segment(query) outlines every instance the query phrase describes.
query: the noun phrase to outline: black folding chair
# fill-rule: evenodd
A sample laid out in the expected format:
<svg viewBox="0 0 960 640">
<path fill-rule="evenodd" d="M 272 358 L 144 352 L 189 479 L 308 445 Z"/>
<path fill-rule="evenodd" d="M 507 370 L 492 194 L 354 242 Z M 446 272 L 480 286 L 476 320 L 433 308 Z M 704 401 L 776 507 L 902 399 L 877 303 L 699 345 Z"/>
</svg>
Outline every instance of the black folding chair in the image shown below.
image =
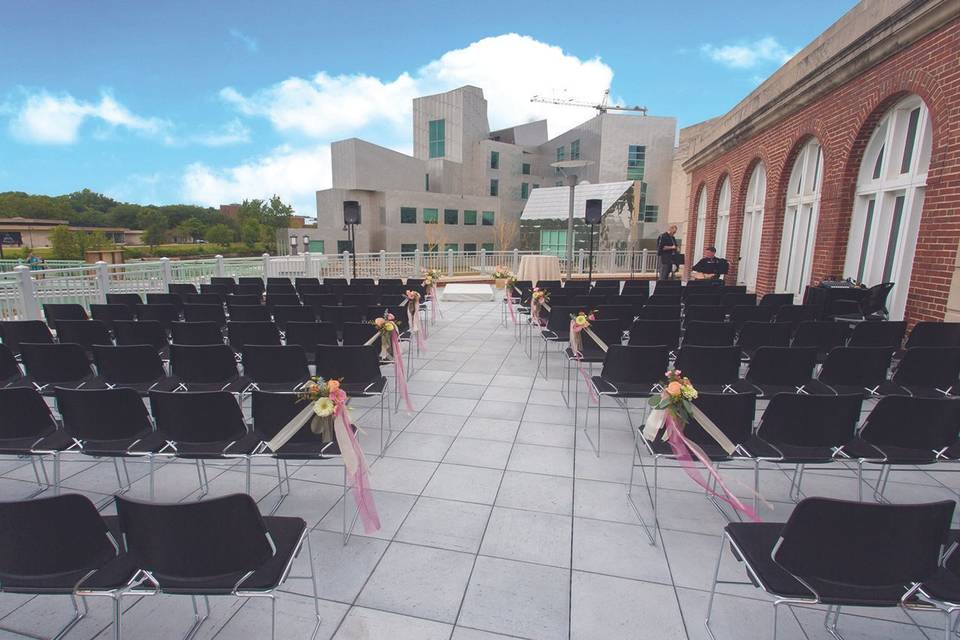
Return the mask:
<svg viewBox="0 0 960 640">
<path fill-rule="evenodd" d="M 140 322 L 151 321 L 158 322 L 168 333 L 172 323 L 180 320 L 182 304 L 180 307 L 170 304 L 164 304 L 156 303 L 154 304 L 139 305 L 137 309 L 137 316 Z"/>
<path fill-rule="evenodd" d="M 229 311 L 235 306 L 260 306 L 263 301 L 261 295 L 257 294 L 242 295 L 240 294 L 228 294 L 225 299 Z"/>
<path fill-rule="evenodd" d="M 764 399 L 780 393 L 808 394 L 807 385 L 815 392 L 821 390 L 816 384 L 812 384 L 813 369 L 816 363 L 816 350 L 812 348 L 772 347 L 760 347 L 753 354 L 745 378 Z"/>
<path fill-rule="evenodd" d="M 265 290 L 265 284 L 263 279 L 259 277 L 238 277 L 238 286 L 242 286 L 255 288 L 262 292 Z"/>
<path fill-rule="evenodd" d="M 237 283 L 233 276 L 214 276 L 210 278 L 210 284 L 214 286 L 222 286 L 227 288 L 228 292 L 234 288 Z M 201 284 L 201 289 L 203 286 Z"/>
<path fill-rule="evenodd" d="M 241 359 L 240 355 L 247 344 L 258 345 L 281 345 L 281 335 L 276 325 L 272 322 L 255 322 L 235 321 L 231 320 L 227 326 L 230 347 L 236 352 L 238 361 Z"/>
<path fill-rule="evenodd" d="M 886 347 L 836 347 L 828 354 L 817 378 L 820 383 L 826 385 L 837 394 L 859 393 L 867 397 L 877 397 L 881 386 L 885 383 L 892 355 Z"/>
<path fill-rule="evenodd" d="M 304 349 L 308 361 L 312 364 L 315 360 L 315 348 L 317 344 L 334 345 L 339 345 L 336 327 L 332 323 L 320 322 L 288 322 L 285 333 L 285 344 L 290 345 L 297 345 Z"/>
<path fill-rule="evenodd" d="M 169 346 L 168 332 L 160 322 L 144 320 L 140 321 L 115 321 L 114 326 L 118 346 L 149 345 L 164 359 L 168 356 Z"/>
<path fill-rule="evenodd" d="M 10 349 L 5 344 L 0 344 L 0 388 L 4 388 L 10 386 L 20 386 L 23 382 L 23 373 L 15 357 Z"/>
<path fill-rule="evenodd" d="M 127 307 L 135 314 L 138 306 L 144 303 L 144 301 L 140 294 L 134 293 L 106 293 L 106 300 L 107 304 L 119 304 Z"/>
<path fill-rule="evenodd" d="M 22 360 L 26 371 L 25 382 L 32 384 L 35 389 L 45 395 L 53 395 L 53 385 L 69 388 L 80 388 L 86 386 L 96 387 L 98 383 L 84 347 L 78 344 L 69 343 L 51 344 L 39 344 L 21 343 Z"/>
<path fill-rule="evenodd" d="M 267 323 L 272 322 L 270 310 L 266 307 L 258 303 L 249 305 L 234 305 L 229 307 L 229 322 L 258 322 Z"/>
<path fill-rule="evenodd" d="M 304 306 L 308 306 L 312 308 L 315 314 L 319 315 L 322 307 L 334 307 L 340 305 L 340 296 L 330 293 L 309 293 L 304 296 L 303 301 Z"/>
<path fill-rule="evenodd" d="M 186 311 L 186 307 L 192 305 L 218 305 L 222 307 L 225 301 L 225 294 L 222 295 L 218 293 L 202 293 L 200 294 L 193 294 L 184 296 L 184 314 Z"/>
<path fill-rule="evenodd" d="M 786 305 L 793 305 L 795 295 L 787 293 L 767 293 L 762 297 L 758 303 L 758 306 L 770 306 L 778 309 Z"/>
<path fill-rule="evenodd" d="M 135 317 L 134 309 L 124 304 L 91 304 L 90 307 L 91 318 L 104 323 L 110 331 L 114 331 L 114 322 L 118 320 L 134 321 Z"/>
<path fill-rule="evenodd" d="M 679 303 L 661 304 L 656 300 L 651 298 L 645 306 L 638 312 L 637 319 L 644 320 L 674 320 L 679 321 L 681 316 L 681 307 Z"/>
<path fill-rule="evenodd" d="M 163 436 L 165 444 L 150 460 L 163 456 L 194 461 L 197 471 L 201 498 L 209 493 L 209 481 L 206 471 L 205 460 L 243 460 L 246 466 L 245 491 L 249 495 L 251 479 L 250 457 L 259 443 L 258 438 L 248 429 L 240 406 L 233 394 L 225 391 L 195 392 L 169 392 L 151 391 L 150 396 L 151 413 L 155 421 L 157 431 Z M 151 486 L 151 500 L 155 497 Z"/>
<path fill-rule="evenodd" d="M 671 352 L 679 348 L 682 329 L 680 320 L 636 320 L 630 328 L 628 344 L 632 346 L 647 346 L 666 345 Z"/>
<path fill-rule="evenodd" d="M 574 400 L 575 417 L 579 409 L 579 394 L 571 381 L 571 374 L 575 368 L 582 371 L 583 364 L 587 364 L 587 373 L 582 375 L 593 375 L 593 364 L 602 364 L 606 353 L 603 347 L 585 332 L 580 332 L 581 349 L 579 354 L 575 354 L 572 347 L 566 346 L 563 351 L 566 361 L 564 384 L 561 388 L 561 395 L 569 408 L 571 394 Z M 598 319 L 590 322 L 590 329 L 605 346 L 621 344 L 623 333 L 620 328 L 620 321 L 616 319 Z"/>
<path fill-rule="evenodd" d="M 729 523 L 724 531 L 707 608 L 706 624 L 711 636 L 710 623 L 724 550 L 728 544 L 735 559 L 744 563 L 749 581 L 734 584 L 751 584 L 774 597 L 773 638 L 777 637 L 778 612 L 781 605 L 827 605 L 826 629 L 835 639 L 840 637 L 838 627 L 841 606 L 899 607 L 922 588 L 922 584 L 937 573 L 943 548 L 947 541 L 955 503 L 951 501 L 917 505 L 880 505 L 823 498 L 807 498 L 795 507 L 786 523 Z M 947 637 L 951 636 L 951 620 L 948 614 L 945 627 Z"/>
<path fill-rule="evenodd" d="M 281 331 L 285 331 L 286 327 L 289 322 L 312 322 L 316 321 L 316 316 L 312 307 L 299 305 L 288 306 L 282 305 L 274 306 L 272 310 L 274 319 Z"/>
<path fill-rule="evenodd" d="M 321 321 L 333 323 L 337 327 L 338 331 L 342 331 L 344 322 L 363 322 L 365 306 L 363 308 L 352 306 L 325 306 L 320 308 L 319 317 Z"/>
<path fill-rule="evenodd" d="M 819 308 L 811 305 L 801 305 L 785 304 L 776 308 L 775 320 L 779 322 L 789 322 L 796 328 L 801 322 L 817 320 Z"/>
<path fill-rule="evenodd" d="M 168 285 L 168 293 L 178 295 L 182 299 L 189 295 L 194 295 L 198 294 L 198 290 L 194 284 L 186 283 L 172 283 Z"/>
<path fill-rule="evenodd" d="M 856 325 L 847 342 L 847 346 L 854 346 L 887 347 L 894 351 L 898 350 L 902 344 L 906 329 L 906 321 L 879 321 L 877 322 L 863 322 Z"/>
<path fill-rule="evenodd" d="M 183 299 L 180 295 L 172 293 L 147 293 L 146 298 L 147 306 L 171 306 L 175 308 L 178 315 L 182 311 Z M 191 292 L 196 294 L 196 291 Z"/>
<path fill-rule="evenodd" d="M 788 393 L 779 393 L 772 398 L 763 413 L 755 434 L 743 446 L 750 456 L 762 461 L 795 466 L 790 488 L 790 499 L 799 500 L 804 470 L 808 464 L 827 464 L 852 460 L 845 448 L 853 441 L 859 420 L 863 394 L 831 395 L 808 395 Z M 759 494 L 759 470 L 755 480 L 755 491 Z"/>
<path fill-rule="evenodd" d="M 211 283 L 209 284 L 201 284 L 199 288 L 200 290 L 200 295 L 215 295 L 220 299 L 221 303 L 226 301 L 226 296 L 230 295 L 235 290 L 235 283 L 225 283 L 221 284 Z"/>
<path fill-rule="evenodd" d="M 175 322 L 171 324 L 172 332 L 172 343 L 186 345 L 215 345 L 224 343 L 223 333 L 220 325 L 216 322 Z"/>
<path fill-rule="evenodd" d="M 600 456 L 601 424 L 601 406 L 603 397 L 612 398 L 625 413 L 632 431 L 633 423 L 629 409 L 629 399 L 646 399 L 662 390 L 661 382 L 669 365 L 669 349 L 665 346 L 636 346 L 610 345 L 604 359 L 600 375 L 590 377 L 590 383 L 599 399 L 597 403 L 597 426 L 596 443 L 592 441 L 587 430 L 590 421 L 585 418 L 584 433 L 594 446 L 596 455 Z M 640 423 L 643 424 L 647 406 L 644 401 Z"/>
<path fill-rule="evenodd" d="M 693 416 L 683 430 L 683 436 L 696 444 L 718 468 L 723 463 L 749 462 L 756 472 L 757 461 L 742 446 L 750 439 L 756 407 L 756 399 L 753 393 L 700 393 L 694 403 L 719 429 L 735 447 L 734 453 L 727 453 Z M 644 527 L 651 542 L 655 544 L 655 532 L 658 528 L 658 506 L 659 470 L 662 460 L 676 460 L 676 456 L 670 444 L 659 438 L 653 442 L 644 438 L 641 427 L 634 431 L 634 445 L 630 483 L 628 487 L 628 499 Z M 639 466 L 645 487 L 652 504 L 654 517 L 653 531 L 648 530 L 632 492 L 634 485 L 634 473 Z M 647 484 L 645 466 L 640 446 L 641 440 L 645 451 L 653 459 L 653 488 Z M 723 513 L 727 514 L 715 498 L 707 493 L 707 498 Z M 754 508 L 758 509 L 758 495 L 754 494 Z M 724 347 L 700 347 L 697 349 L 719 349 Z"/>
<path fill-rule="evenodd" d="M 268 290 L 266 297 L 266 306 L 272 310 L 275 306 L 299 306 L 301 303 L 299 298 L 295 292 L 291 289 L 291 293 L 274 293 Z"/>
<path fill-rule="evenodd" d="M 720 307 L 721 311 L 723 310 L 721 293 L 718 291 L 713 291 L 709 292 L 694 292 L 690 293 L 684 297 L 684 302 L 686 306 L 707 306 Z"/>
<path fill-rule="evenodd" d="M 723 322 L 725 318 L 724 307 L 717 305 L 710 305 L 694 304 L 688 303 L 684 308 L 684 321 L 688 323 L 693 321 L 712 322 Z"/>
<path fill-rule="evenodd" d="M 787 322 L 754 322 L 750 321 L 744 323 L 738 335 L 736 344 L 741 348 L 743 361 L 748 361 L 759 347 L 789 347 L 792 330 L 792 325 Z"/>
<path fill-rule="evenodd" d="M 122 388 L 91 390 L 78 390 L 58 388 L 55 391 L 57 407 L 62 419 L 64 433 L 71 439 L 71 443 L 54 458 L 55 478 L 60 478 L 60 463 L 65 453 L 76 453 L 96 458 L 108 457 L 112 460 L 119 487 L 118 494 L 127 493 L 132 483 L 125 459 L 150 457 L 167 443 L 162 435 L 156 432 L 141 396 L 134 389 Z M 149 482 L 153 485 L 153 467 L 151 463 Z M 106 506 L 110 499 L 97 507 Z"/>
<path fill-rule="evenodd" d="M 916 347 L 960 347 L 960 322 L 937 322 L 923 321 L 915 324 L 907 339 L 905 349 Z"/>
<path fill-rule="evenodd" d="M 649 297 L 650 289 L 650 282 L 646 280 L 625 280 L 621 291 L 621 295 L 636 295 Z"/>
<path fill-rule="evenodd" d="M 363 345 L 379 332 L 376 326 L 371 323 L 365 322 L 346 322 L 343 326 L 343 344 L 352 346 Z M 377 340 L 374 344 L 379 350 L 381 341 Z"/>
<path fill-rule="evenodd" d="M 187 345 L 171 344 L 171 373 L 177 384 L 175 391 L 220 391 L 241 394 L 249 384 L 249 380 L 238 372 L 236 359 L 230 347 L 224 344 L 214 345 Z"/>
<path fill-rule="evenodd" d="M 222 304 L 195 304 L 189 303 L 184 305 L 183 311 L 185 321 L 190 322 L 209 322 L 216 323 L 218 327 L 222 328 L 226 326 L 226 318 Z"/>
<path fill-rule="evenodd" d="M 842 323 L 831 321 L 801 321 L 796 328 L 792 345 L 799 347 L 813 347 L 817 349 L 817 362 L 823 362 L 824 358 L 835 348 L 844 345 L 850 332 L 847 326 Z"/>
<path fill-rule="evenodd" d="M 72 618 L 56 633 L 55 638 L 62 638 L 87 616 L 86 597 L 102 596 L 112 598 L 115 621 L 120 615 L 119 596 L 133 574 L 134 570 L 119 541 L 89 499 L 79 493 L 33 500 L 0 503 L 0 591 L 30 596 L 43 595 L 69 596 L 74 609 Z M 18 636 L 36 637 L 26 632 L 8 629 Z M 121 638 L 119 627 L 114 630 L 114 637 Z"/>
<path fill-rule="evenodd" d="M 151 390 L 172 391 L 177 383 L 167 376 L 161 357 L 155 347 L 144 344 L 140 345 L 94 346 L 93 352 L 99 379 L 108 389 L 119 388 L 132 389 L 142 396 L 146 396 Z"/>
<path fill-rule="evenodd" d="M 695 382 L 697 390 L 707 393 L 729 393 L 744 392 L 755 393 L 753 387 L 739 379 L 740 359 L 740 349 L 736 346 L 707 346 L 686 344 L 679 350 L 674 367 Z"/>
<path fill-rule="evenodd" d="M 206 604 L 207 613 L 197 614 L 187 637 L 192 637 L 209 615 L 209 596 L 231 596 L 241 598 L 268 598 L 271 603 L 271 638 L 275 638 L 276 622 L 276 592 L 290 575 L 292 564 L 305 544 L 313 589 L 316 624 L 311 638 L 315 637 L 321 623 L 318 594 L 307 527 L 304 519 L 292 517 L 261 516 L 255 501 L 248 495 L 236 494 L 201 502 L 181 504 L 151 504 L 117 497 L 116 504 L 127 550 L 137 571 L 130 587 L 122 592 L 125 597 L 162 594 L 191 595 L 195 604 L 200 596 Z M 120 615 L 115 623 L 120 627 Z"/>
<path fill-rule="evenodd" d="M 775 312 L 775 308 L 770 306 L 738 305 L 728 308 L 729 316 L 729 322 L 734 325 L 738 332 L 746 322 L 772 322 Z"/>
<path fill-rule="evenodd" d="M 60 451 L 70 445 L 70 439 L 58 426 L 45 400 L 33 389 L 25 387 L 0 389 L 0 455 L 26 457 L 30 462 L 38 487 L 29 497 L 35 496 L 49 488 L 53 488 L 55 492 L 59 492 L 59 478 L 55 477 L 54 485 L 50 484 L 49 477 L 43 464 L 42 457 L 49 454 L 55 461 Z"/>
<path fill-rule="evenodd" d="M 297 392 L 311 378 L 305 351 L 297 345 L 280 346 L 272 345 L 246 345 L 243 350 L 243 358 L 244 374 L 250 381 L 248 390 L 279 391 Z"/>
<path fill-rule="evenodd" d="M 45 322 L 38 321 L 0 321 L 0 337 L 5 345 L 13 352 L 16 357 L 20 357 L 20 343 L 49 344 L 54 342 L 52 335 Z"/>
<path fill-rule="evenodd" d="M 60 343 L 72 343 L 81 345 L 92 360 L 92 346 L 97 345 L 112 345 L 113 341 L 106 324 L 98 320 L 58 320 L 57 338 Z"/>
<path fill-rule="evenodd" d="M 921 397 L 937 397 L 952 396 L 960 375 L 960 347 L 913 347 L 905 351 L 890 381 L 881 385 L 877 392 L 881 395 L 907 395 Z"/>
<path fill-rule="evenodd" d="M 47 324 L 51 329 L 56 330 L 58 321 L 63 320 L 88 320 L 88 314 L 82 305 L 78 304 L 43 304 L 43 311 Z"/>
<path fill-rule="evenodd" d="M 693 321 L 686 324 L 683 340 L 683 345 L 718 346 L 734 345 L 735 329 L 733 325 L 723 322 L 709 322 Z"/>
</svg>

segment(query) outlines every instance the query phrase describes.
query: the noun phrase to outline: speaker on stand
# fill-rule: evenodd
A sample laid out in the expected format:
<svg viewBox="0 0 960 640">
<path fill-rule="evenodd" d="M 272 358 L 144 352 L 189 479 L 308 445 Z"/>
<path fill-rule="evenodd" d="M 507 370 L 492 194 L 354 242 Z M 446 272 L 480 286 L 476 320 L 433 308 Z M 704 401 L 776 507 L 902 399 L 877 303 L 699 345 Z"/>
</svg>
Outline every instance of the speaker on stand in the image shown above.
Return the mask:
<svg viewBox="0 0 960 640">
<path fill-rule="evenodd" d="M 357 278 L 356 254 L 355 237 L 355 228 L 361 221 L 361 209 L 358 201 L 343 201 L 343 212 L 344 224 L 348 231 L 348 237 L 351 247 L 352 267 L 353 279 Z"/>
<path fill-rule="evenodd" d="M 588 275 L 588 284 L 592 282 L 593 257 L 594 237 L 594 226 L 601 223 L 602 215 L 602 199 L 587 199 L 585 203 L 585 222 L 591 226 L 590 239 L 590 243 Z"/>
</svg>

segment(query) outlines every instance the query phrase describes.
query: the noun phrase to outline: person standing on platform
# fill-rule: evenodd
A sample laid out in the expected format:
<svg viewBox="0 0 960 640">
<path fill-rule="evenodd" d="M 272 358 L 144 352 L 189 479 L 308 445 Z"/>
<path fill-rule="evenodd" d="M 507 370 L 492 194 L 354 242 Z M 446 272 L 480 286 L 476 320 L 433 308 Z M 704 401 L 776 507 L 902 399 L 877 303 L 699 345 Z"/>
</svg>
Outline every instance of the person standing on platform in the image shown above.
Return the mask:
<svg viewBox="0 0 960 640">
<path fill-rule="evenodd" d="M 671 225 L 668 230 L 659 236 L 657 242 L 657 252 L 660 261 L 658 279 L 663 280 L 671 279 L 673 272 L 673 267 L 677 250 L 675 235 L 677 229 L 677 225 Z"/>
</svg>

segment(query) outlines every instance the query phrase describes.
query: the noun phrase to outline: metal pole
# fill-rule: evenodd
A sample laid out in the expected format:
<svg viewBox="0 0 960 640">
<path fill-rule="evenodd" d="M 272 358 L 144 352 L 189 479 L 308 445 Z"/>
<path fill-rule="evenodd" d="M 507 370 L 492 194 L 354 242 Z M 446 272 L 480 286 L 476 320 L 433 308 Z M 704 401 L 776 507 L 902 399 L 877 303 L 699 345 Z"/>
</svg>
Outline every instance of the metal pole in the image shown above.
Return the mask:
<svg viewBox="0 0 960 640">
<path fill-rule="evenodd" d="M 590 247 L 590 251 L 588 271 L 588 285 L 592 280 L 593 256 L 594 241 L 594 237 L 595 225 L 591 222 Z"/>
<path fill-rule="evenodd" d="M 569 281 L 572 277 L 573 251 L 574 243 L 574 206 L 575 192 L 576 176 L 571 176 L 567 175 L 566 178 L 570 185 L 570 191 L 568 215 L 567 242 L 567 278 Z"/>
</svg>

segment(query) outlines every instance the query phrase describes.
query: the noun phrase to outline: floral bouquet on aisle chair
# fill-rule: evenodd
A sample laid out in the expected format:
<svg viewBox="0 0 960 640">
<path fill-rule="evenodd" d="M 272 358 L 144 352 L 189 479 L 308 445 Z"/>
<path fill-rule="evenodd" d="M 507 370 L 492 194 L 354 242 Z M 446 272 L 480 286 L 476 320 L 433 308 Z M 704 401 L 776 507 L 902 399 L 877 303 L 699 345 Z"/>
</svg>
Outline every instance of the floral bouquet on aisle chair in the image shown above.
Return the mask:
<svg viewBox="0 0 960 640">
<path fill-rule="evenodd" d="M 410 331 L 416 339 L 417 349 L 418 356 L 425 349 L 422 333 L 420 330 L 420 318 L 419 314 L 421 301 L 421 297 L 418 291 L 411 290 L 406 290 L 404 295 L 405 300 L 402 304 L 406 309 L 407 318 Z"/>
<path fill-rule="evenodd" d="M 367 345 L 373 344 L 379 337 L 380 343 L 380 352 L 379 357 L 382 364 L 392 363 L 394 367 L 397 390 L 403 398 L 408 411 L 415 411 L 409 396 L 405 371 L 399 338 L 399 329 L 394 314 L 387 311 L 383 317 L 375 318 L 371 323 L 376 327 L 377 331 L 371 339 L 367 341 Z"/>
<path fill-rule="evenodd" d="M 438 309 L 442 318 L 442 310 L 439 309 L 439 293 L 438 289 L 442 276 L 442 272 L 438 269 L 423 269 L 424 278 L 422 283 L 426 294 L 431 300 L 431 319 L 435 324 L 436 316 Z"/>
<path fill-rule="evenodd" d="M 539 313 L 540 307 L 546 305 L 545 308 L 549 311 L 549 307 L 548 303 L 550 298 L 550 293 L 546 289 L 542 289 L 538 287 L 534 287 L 531 292 L 530 308 L 531 312 L 531 321 L 539 326 L 542 326 Z"/>
<path fill-rule="evenodd" d="M 725 502 L 754 521 L 760 521 L 754 509 L 746 505 L 730 491 L 705 452 L 699 446 L 684 435 L 684 429 L 692 419 L 724 449 L 728 455 L 732 455 L 736 447 L 716 424 L 693 403 L 699 395 L 690 379 L 682 375 L 682 371 L 674 369 L 666 372 L 660 394 L 649 398 L 650 409 L 643 431 L 643 437 L 652 442 L 663 440 L 669 444 L 676 458 L 688 476 L 709 494 Z M 695 461 L 700 462 L 715 482 L 715 489 L 701 476 Z"/>
</svg>

